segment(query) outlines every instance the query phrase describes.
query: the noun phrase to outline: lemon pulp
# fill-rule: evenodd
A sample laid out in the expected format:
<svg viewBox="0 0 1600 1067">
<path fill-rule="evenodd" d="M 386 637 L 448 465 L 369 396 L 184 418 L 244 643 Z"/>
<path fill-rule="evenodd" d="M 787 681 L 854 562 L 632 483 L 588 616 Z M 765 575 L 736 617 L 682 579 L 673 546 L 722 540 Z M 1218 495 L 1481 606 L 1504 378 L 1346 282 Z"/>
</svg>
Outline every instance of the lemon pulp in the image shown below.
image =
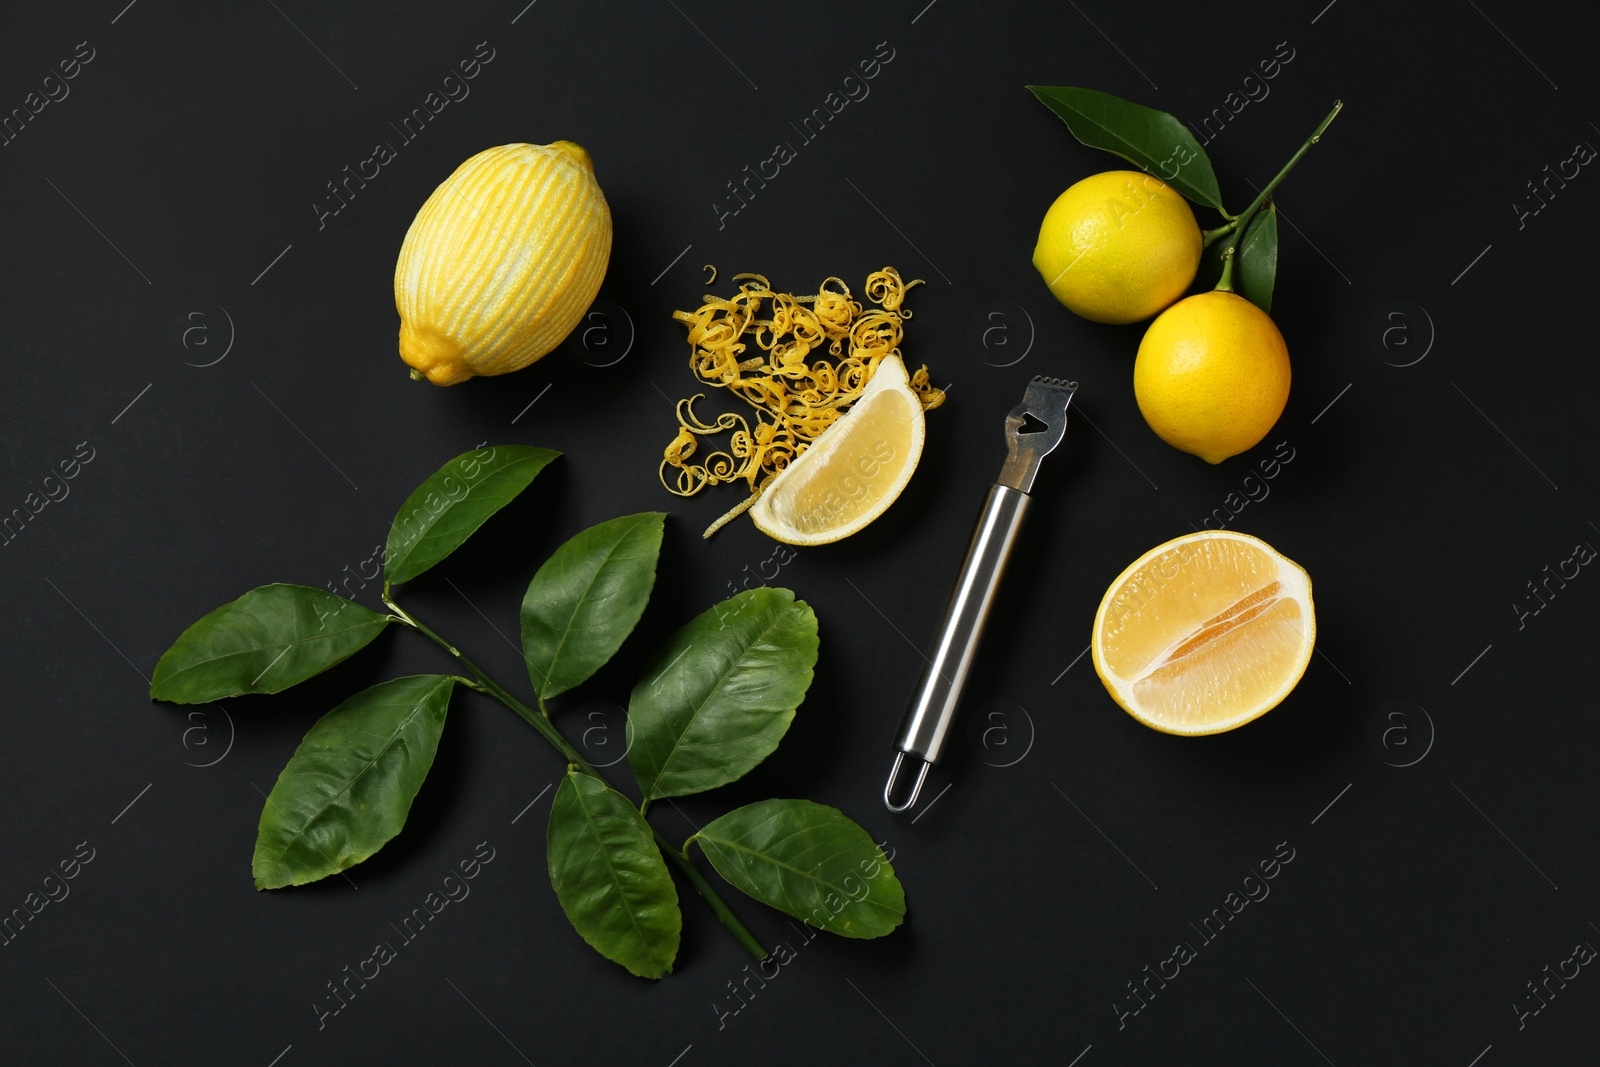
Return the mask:
<svg viewBox="0 0 1600 1067">
<path fill-rule="evenodd" d="M 752 518 L 759 529 L 778 540 L 796 544 L 818 544 L 832 542 L 859 530 L 883 512 L 902 491 L 919 459 L 924 437 L 923 411 L 898 355 L 885 357 L 855 405 L 773 480 L 751 509 Z"/>
<path fill-rule="evenodd" d="M 1279 703 L 1304 673 L 1314 644 L 1315 624 L 1309 579 L 1304 570 L 1256 538 L 1226 531 L 1189 535 L 1152 550 L 1125 571 L 1109 588 L 1096 616 L 1092 648 L 1097 671 L 1116 701 L 1145 724 L 1173 733 L 1212 733 L 1244 724 Z"/>
</svg>

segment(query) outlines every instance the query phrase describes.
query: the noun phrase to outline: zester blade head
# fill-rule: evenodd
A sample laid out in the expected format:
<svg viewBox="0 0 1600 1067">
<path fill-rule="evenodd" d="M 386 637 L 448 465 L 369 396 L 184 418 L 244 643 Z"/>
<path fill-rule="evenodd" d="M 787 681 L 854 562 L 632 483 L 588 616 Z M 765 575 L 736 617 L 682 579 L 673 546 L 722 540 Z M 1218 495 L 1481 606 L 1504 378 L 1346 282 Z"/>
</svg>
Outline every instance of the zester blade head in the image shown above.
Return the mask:
<svg viewBox="0 0 1600 1067">
<path fill-rule="evenodd" d="M 1030 492 L 1042 458 L 1059 446 L 1067 426 L 1068 407 L 1078 387 L 1078 382 L 1039 375 L 1029 382 L 1022 401 L 1007 416 L 1005 425 L 1008 454 L 999 482 L 1024 493 Z"/>
</svg>

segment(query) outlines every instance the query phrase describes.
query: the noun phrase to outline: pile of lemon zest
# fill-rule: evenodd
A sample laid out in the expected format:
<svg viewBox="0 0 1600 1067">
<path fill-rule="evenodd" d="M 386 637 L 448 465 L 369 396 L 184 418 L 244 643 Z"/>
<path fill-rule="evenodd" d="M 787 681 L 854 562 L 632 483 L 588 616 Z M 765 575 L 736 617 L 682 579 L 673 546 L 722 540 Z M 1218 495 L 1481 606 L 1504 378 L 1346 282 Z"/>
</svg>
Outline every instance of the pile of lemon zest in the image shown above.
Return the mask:
<svg viewBox="0 0 1600 1067">
<path fill-rule="evenodd" d="M 708 485 L 743 480 L 752 496 L 707 529 L 706 538 L 753 503 L 765 486 L 857 401 L 884 357 L 900 354 L 904 323 L 913 313 L 903 306 L 908 291 L 923 280 L 904 281 L 892 266 L 868 275 L 864 290 L 873 307 L 858 302 L 842 278 L 826 277 L 815 294 L 800 296 L 774 291 L 765 275 L 744 273 L 732 276 L 739 289 L 731 298 L 707 294 L 694 312 L 674 311 L 673 318 L 685 325 L 691 349 L 690 368 L 700 382 L 732 391 L 756 410 L 753 423 L 736 414 L 724 414 L 708 424 L 694 414 L 693 405 L 704 393 L 677 403 L 678 433 L 664 451 L 658 477 L 669 492 L 690 497 Z M 946 393 L 933 386 L 925 365 L 911 375 L 910 384 L 925 411 L 942 405 Z M 732 431 L 724 448 L 695 461 L 701 437 Z"/>
</svg>

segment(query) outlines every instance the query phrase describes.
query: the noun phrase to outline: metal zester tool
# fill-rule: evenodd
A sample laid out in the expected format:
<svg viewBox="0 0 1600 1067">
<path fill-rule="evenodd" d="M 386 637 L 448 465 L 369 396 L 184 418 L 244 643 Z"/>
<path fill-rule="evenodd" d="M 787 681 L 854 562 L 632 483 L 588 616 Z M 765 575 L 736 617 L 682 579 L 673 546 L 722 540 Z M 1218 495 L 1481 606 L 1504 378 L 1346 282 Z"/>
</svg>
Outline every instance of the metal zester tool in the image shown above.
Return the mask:
<svg viewBox="0 0 1600 1067">
<path fill-rule="evenodd" d="M 896 741 L 897 753 L 884 790 L 885 805 L 893 813 L 905 813 L 915 805 L 930 767 L 939 759 L 955 718 L 960 698 L 1012 547 L 1031 499 L 1030 494 L 1041 460 L 1061 442 L 1067 425 L 1067 410 L 1078 383 L 1037 375 L 1028 385 L 1022 402 L 1010 412 L 1005 421 L 1007 457 L 997 483 L 992 486 L 978 519 L 961 572 L 950 597 L 929 661 L 907 710 Z M 904 803 L 894 799 L 908 758 L 917 762 L 916 778 Z"/>
</svg>

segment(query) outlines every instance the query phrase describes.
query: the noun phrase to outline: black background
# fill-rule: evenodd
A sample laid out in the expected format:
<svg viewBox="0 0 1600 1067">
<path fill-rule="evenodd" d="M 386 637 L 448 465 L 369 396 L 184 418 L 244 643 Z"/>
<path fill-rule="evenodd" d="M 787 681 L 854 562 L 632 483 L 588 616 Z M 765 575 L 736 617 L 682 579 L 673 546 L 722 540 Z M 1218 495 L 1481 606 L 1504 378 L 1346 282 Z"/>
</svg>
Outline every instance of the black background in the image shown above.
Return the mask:
<svg viewBox="0 0 1600 1067">
<path fill-rule="evenodd" d="M 927 1063 L 1550 1064 L 1592 1059 L 1600 981 L 1585 970 L 1534 1016 L 1526 984 L 1599 936 L 1592 677 L 1600 579 L 1585 568 L 1535 615 L 1527 584 L 1600 537 L 1594 440 L 1593 248 L 1600 180 L 1588 167 L 1518 225 L 1525 184 L 1599 138 L 1592 11 L 1562 5 L 1335 1 L 1231 7 L 899 1 L 781 8 L 723 1 L 242 4 L 116 0 L 8 9 L 0 38 L 0 109 L 9 112 L 84 40 L 95 57 L 0 155 L 5 512 L 84 441 L 95 458 L 0 554 L 6 733 L 0 752 L 0 911 L 16 907 L 84 841 L 95 858 L 0 954 L 0 1063 L 102 1063 Z M 547 886 L 541 829 L 560 760 L 501 707 L 464 692 L 406 832 L 347 878 L 263 895 L 248 868 L 261 796 L 314 718 L 355 688 L 395 674 L 446 669 L 436 649 L 401 634 L 289 694 L 189 709 L 149 703 L 144 676 L 187 623 L 258 583 L 334 583 L 372 555 L 403 496 L 447 458 L 486 440 L 554 446 L 567 455 L 464 550 L 404 593 L 407 605 L 517 684 L 516 604 L 536 563 L 580 527 L 627 511 L 670 510 L 661 579 L 645 619 L 616 662 L 557 709 L 572 732 L 607 723 L 655 644 L 759 569 L 773 545 L 743 520 L 704 543 L 698 533 L 738 492 L 678 501 L 655 483 L 675 399 L 693 390 L 674 310 L 699 303 L 708 262 L 798 291 L 891 264 L 918 278 L 905 353 L 952 387 L 911 487 L 879 523 L 843 544 L 801 551 L 777 578 L 815 606 L 824 642 L 815 683 L 783 747 L 743 783 L 651 814 L 672 838 L 743 800 L 797 794 L 842 807 L 892 848 L 910 900 L 906 926 L 882 942 L 805 941 L 775 913 L 739 905 L 759 935 L 798 954 L 735 1015 L 745 956 L 691 897 L 677 973 L 656 984 L 632 978 L 579 941 Z M 1129 383 L 1140 327 L 1096 327 L 1056 305 L 1029 263 L 1039 217 L 1062 188 L 1118 161 L 1078 145 L 1024 83 L 1091 85 L 1194 119 L 1222 106 L 1275 51 L 1294 56 L 1206 146 L 1236 211 L 1340 97 L 1347 109 L 1283 187 L 1277 318 L 1295 362 L 1288 410 L 1259 448 L 1214 468 L 1164 445 L 1142 423 Z M 597 331 L 522 372 L 442 390 L 408 380 L 395 352 L 392 263 L 413 211 L 458 162 L 490 144 L 561 138 L 591 150 L 617 226 Z M 1194 741 L 1152 733 L 1114 707 L 1082 653 L 1100 594 L 1127 562 L 1206 520 L 1283 441 L 1294 457 L 1229 526 L 1268 539 L 1314 578 L 1321 653 L 1283 706 L 1237 733 Z M 968 700 L 968 719 L 913 819 L 888 816 L 878 799 L 897 721 L 1001 450 L 1001 419 L 1037 372 L 1082 381 L 1068 441 L 1050 458 Z M 482 841 L 496 851 L 471 890 L 321 1030 L 312 1004 Z M 719 228 L 715 204 L 883 41 L 894 57 L 782 174 Z M 485 40 L 495 58 L 411 144 L 389 130 Z M 1285 841 L 1295 858 L 1212 944 L 1190 929 Z M 399 157 L 319 230 L 314 202 L 382 139 Z M 1126 985 L 1188 940 L 1199 955 L 1136 1016 Z"/>
</svg>

